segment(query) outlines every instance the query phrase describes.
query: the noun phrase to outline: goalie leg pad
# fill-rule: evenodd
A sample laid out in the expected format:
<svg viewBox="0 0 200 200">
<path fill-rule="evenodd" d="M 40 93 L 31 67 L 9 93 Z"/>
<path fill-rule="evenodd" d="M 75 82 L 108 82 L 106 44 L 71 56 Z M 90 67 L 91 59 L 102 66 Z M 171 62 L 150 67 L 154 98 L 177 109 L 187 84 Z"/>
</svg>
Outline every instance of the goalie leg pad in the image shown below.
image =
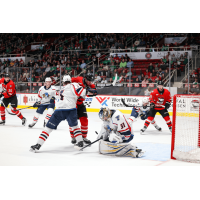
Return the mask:
<svg viewBox="0 0 200 200">
<path fill-rule="evenodd" d="M 1 113 L 1 117 L 2 121 L 5 121 L 5 107 L 1 106 L 0 109 Z"/>
<path fill-rule="evenodd" d="M 129 144 L 125 143 L 115 144 L 101 140 L 100 139 L 99 146 L 99 153 L 100 153 L 104 155 L 116 156 L 127 157 L 131 157 L 136 158 L 138 154 L 137 150 L 136 152 L 137 147 L 132 145 L 128 143 Z"/>
</svg>

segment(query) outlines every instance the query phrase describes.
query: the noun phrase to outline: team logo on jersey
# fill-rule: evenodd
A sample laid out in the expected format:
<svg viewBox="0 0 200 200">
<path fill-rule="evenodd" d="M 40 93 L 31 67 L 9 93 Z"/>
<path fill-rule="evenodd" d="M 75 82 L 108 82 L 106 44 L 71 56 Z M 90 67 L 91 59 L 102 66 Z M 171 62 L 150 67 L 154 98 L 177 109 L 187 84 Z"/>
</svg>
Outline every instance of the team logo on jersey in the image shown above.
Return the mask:
<svg viewBox="0 0 200 200">
<path fill-rule="evenodd" d="M 102 97 L 104 98 L 100 97 L 96 97 L 96 98 L 101 105 L 104 106 L 108 106 L 107 103 L 107 101 L 111 98 L 109 97 Z"/>
<path fill-rule="evenodd" d="M 164 100 L 165 99 L 161 97 L 160 99 L 159 97 L 157 103 L 159 104 L 163 104 Z"/>
<path fill-rule="evenodd" d="M 44 93 L 43 96 L 43 98 L 51 96 L 47 93 Z"/>
</svg>

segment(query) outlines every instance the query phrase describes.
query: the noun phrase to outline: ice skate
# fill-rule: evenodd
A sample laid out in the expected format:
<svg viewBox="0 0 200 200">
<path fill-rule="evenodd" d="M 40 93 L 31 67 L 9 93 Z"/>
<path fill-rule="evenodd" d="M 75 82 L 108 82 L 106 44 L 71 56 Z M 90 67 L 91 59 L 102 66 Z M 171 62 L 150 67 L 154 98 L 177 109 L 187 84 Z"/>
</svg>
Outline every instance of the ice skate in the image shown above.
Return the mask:
<svg viewBox="0 0 200 200">
<path fill-rule="evenodd" d="M 0 123 L 0 125 L 5 125 L 5 120 L 2 120 Z"/>
<path fill-rule="evenodd" d="M 24 125 L 25 126 L 27 121 L 26 118 L 23 117 L 22 120 L 22 125 Z"/>
<path fill-rule="evenodd" d="M 71 142 L 72 144 L 76 144 L 76 139 L 75 138 L 71 138 Z"/>
<path fill-rule="evenodd" d="M 143 129 L 140 130 L 140 134 L 144 134 L 144 133 L 147 128 L 148 127 L 144 126 Z"/>
<path fill-rule="evenodd" d="M 40 149 L 41 145 L 39 144 L 38 144 L 31 146 L 31 147 L 29 151 L 33 152 L 34 153 L 35 153 Z"/>
<path fill-rule="evenodd" d="M 162 131 L 162 128 L 157 125 L 155 127 L 158 131 Z"/>
<path fill-rule="evenodd" d="M 78 143 L 74 145 L 74 148 L 78 150 L 80 150 L 84 145 L 83 141 L 79 141 Z"/>
<path fill-rule="evenodd" d="M 172 127 L 169 127 L 170 132 L 172 133 Z"/>
<path fill-rule="evenodd" d="M 83 138 L 84 143 L 89 144 L 91 144 L 91 141 L 86 138 Z"/>
<path fill-rule="evenodd" d="M 28 127 L 31 128 L 37 123 L 31 123 L 33 124 L 29 124 Z"/>
</svg>

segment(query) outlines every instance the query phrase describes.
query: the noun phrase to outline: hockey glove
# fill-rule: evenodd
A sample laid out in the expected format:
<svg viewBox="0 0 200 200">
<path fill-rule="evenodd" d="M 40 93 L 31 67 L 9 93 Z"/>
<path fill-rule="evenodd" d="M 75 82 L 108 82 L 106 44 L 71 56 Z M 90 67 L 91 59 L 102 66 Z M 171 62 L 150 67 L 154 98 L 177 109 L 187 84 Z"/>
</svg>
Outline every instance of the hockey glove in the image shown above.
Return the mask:
<svg viewBox="0 0 200 200">
<path fill-rule="evenodd" d="M 89 88 L 85 89 L 88 90 L 86 91 L 93 94 L 91 95 L 87 95 L 90 96 L 96 96 L 98 94 L 97 90 Z"/>
<path fill-rule="evenodd" d="M 55 102 L 55 97 L 52 97 L 50 100 L 50 104 L 54 104 Z"/>
<path fill-rule="evenodd" d="M 171 104 L 170 102 L 166 102 L 165 107 L 165 109 L 169 109 L 169 108 Z"/>
<path fill-rule="evenodd" d="M 1 98 L 4 96 L 1 92 L 0 97 Z"/>
<path fill-rule="evenodd" d="M 39 107 L 41 103 L 42 102 L 35 102 L 33 106 L 31 107 Z"/>
<path fill-rule="evenodd" d="M 151 109 L 154 109 L 155 105 L 154 103 L 151 103 L 150 106 Z"/>
</svg>

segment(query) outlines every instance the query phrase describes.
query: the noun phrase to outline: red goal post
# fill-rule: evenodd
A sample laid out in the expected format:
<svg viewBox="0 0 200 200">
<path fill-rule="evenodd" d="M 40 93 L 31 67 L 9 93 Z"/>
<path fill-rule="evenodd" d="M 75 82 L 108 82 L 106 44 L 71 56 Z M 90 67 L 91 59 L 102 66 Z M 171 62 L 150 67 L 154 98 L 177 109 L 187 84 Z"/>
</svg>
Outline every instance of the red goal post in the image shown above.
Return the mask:
<svg viewBox="0 0 200 200">
<path fill-rule="evenodd" d="M 193 162 L 200 162 L 200 119 L 199 115 L 200 111 L 200 95 L 174 95 L 173 100 L 173 113 L 172 130 L 171 153 L 171 159 L 175 159 L 184 161 Z"/>
</svg>

